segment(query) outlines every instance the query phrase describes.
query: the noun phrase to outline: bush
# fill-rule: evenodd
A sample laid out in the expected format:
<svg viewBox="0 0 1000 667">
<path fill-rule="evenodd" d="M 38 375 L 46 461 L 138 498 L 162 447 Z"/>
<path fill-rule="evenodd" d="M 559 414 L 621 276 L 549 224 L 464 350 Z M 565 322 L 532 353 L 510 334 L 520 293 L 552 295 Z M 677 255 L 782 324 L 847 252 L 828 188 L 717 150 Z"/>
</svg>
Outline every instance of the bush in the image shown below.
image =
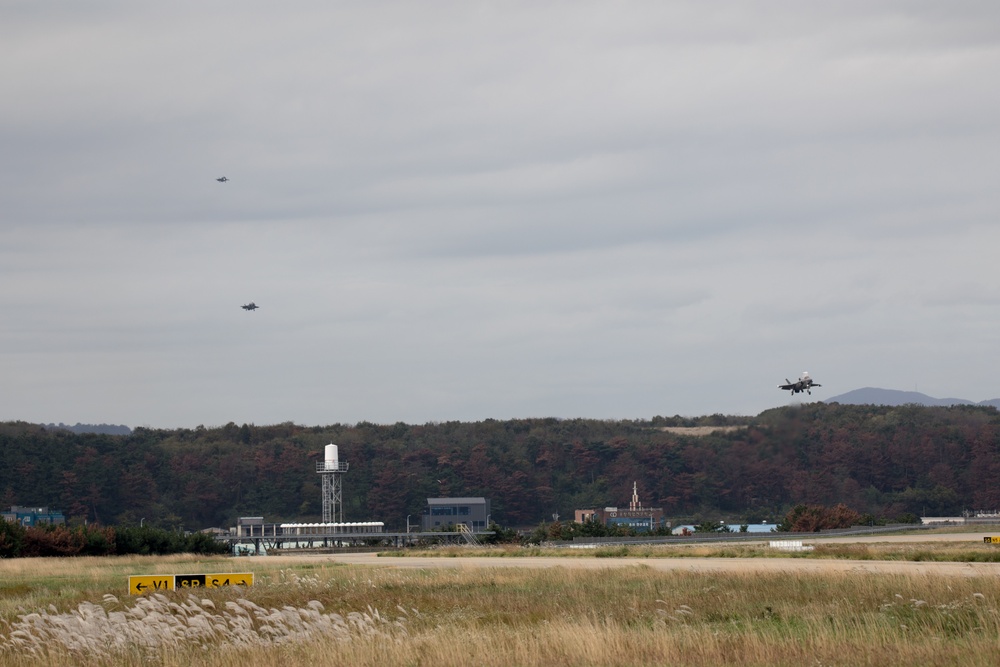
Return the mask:
<svg viewBox="0 0 1000 667">
<path fill-rule="evenodd" d="M 777 527 L 778 532 L 816 532 L 827 529 L 847 528 L 858 524 L 861 517 L 859 513 L 841 504 L 831 508 L 819 505 L 797 505 L 788 513 Z"/>
<path fill-rule="evenodd" d="M 111 527 L 53 525 L 49 524 L 27 527 L 0 519 L 0 557 L 59 557 L 81 555 L 97 556 L 134 554 L 147 555 L 163 555 L 179 553 L 224 554 L 229 552 L 229 546 L 204 533 L 187 534 L 148 527 L 124 527 L 116 529 Z"/>
<path fill-rule="evenodd" d="M 40 525 L 27 528 L 25 543 L 21 555 L 27 557 L 56 557 L 77 555 L 82 551 L 84 543 L 81 535 L 63 525 Z"/>
<path fill-rule="evenodd" d="M 203 533 L 196 533 L 188 535 L 175 531 L 171 531 L 147 526 L 137 527 L 122 527 L 116 532 L 117 554 L 163 555 L 179 553 L 224 554 L 229 552 L 229 546 L 225 543 L 217 541 L 210 535 Z"/>
<path fill-rule="evenodd" d="M 230 549 L 228 544 L 217 540 L 210 535 L 205 533 L 195 533 L 186 537 L 184 551 L 189 553 L 206 554 L 224 554 L 229 553 Z"/>
<path fill-rule="evenodd" d="M 0 558 L 10 558 L 20 556 L 23 549 L 26 536 L 26 530 L 20 523 L 10 522 L 0 518 Z"/>
</svg>

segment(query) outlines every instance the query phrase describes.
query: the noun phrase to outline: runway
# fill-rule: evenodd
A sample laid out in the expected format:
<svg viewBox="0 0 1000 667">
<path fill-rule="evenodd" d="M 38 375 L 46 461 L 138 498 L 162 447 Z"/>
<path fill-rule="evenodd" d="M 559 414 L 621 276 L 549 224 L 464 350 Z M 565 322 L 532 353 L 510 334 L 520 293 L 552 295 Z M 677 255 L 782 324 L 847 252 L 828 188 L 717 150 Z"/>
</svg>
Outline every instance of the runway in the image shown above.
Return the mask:
<svg viewBox="0 0 1000 667">
<path fill-rule="evenodd" d="M 917 575 L 921 574 L 970 577 L 977 576 L 1000 576 L 1000 563 L 981 563 L 849 560 L 794 557 L 791 553 L 786 557 L 740 558 L 682 557 L 648 558 L 600 558 L 583 555 L 567 557 L 414 556 L 380 556 L 374 553 L 355 554 L 293 555 L 268 556 L 270 558 L 314 560 L 318 559 L 350 566 L 407 569 L 455 568 L 460 569 L 525 568 L 608 569 L 626 567 L 643 567 L 659 571 L 715 572 L 726 574 L 739 573 L 869 573 Z M 893 543 L 908 544 L 926 542 L 982 542 L 984 533 L 949 533 L 945 534 L 888 536 L 882 535 L 803 539 L 803 544 L 828 543 Z"/>
</svg>

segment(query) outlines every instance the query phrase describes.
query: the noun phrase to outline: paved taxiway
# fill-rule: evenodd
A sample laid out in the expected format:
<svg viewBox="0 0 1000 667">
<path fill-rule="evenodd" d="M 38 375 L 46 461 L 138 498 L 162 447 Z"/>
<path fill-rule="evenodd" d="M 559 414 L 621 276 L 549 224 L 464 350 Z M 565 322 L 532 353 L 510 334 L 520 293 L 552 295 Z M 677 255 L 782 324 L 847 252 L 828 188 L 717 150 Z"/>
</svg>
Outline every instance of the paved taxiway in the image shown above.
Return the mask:
<svg viewBox="0 0 1000 667">
<path fill-rule="evenodd" d="M 932 574 L 954 576 L 1000 576 L 1000 563 L 977 563 L 843 560 L 808 558 L 716 558 L 694 557 L 660 558 L 598 558 L 585 555 L 573 557 L 495 557 L 379 556 L 373 553 L 355 554 L 300 555 L 282 555 L 274 557 L 284 559 L 323 560 L 346 565 L 408 569 L 455 568 L 464 569 L 482 569 L 515 567 L 528 568 L 606 569 L 622 567 L 646 567 L 659 571 L 677 571 L 731 573 L 833 573 Z M 804 544 L 819 543 L 903 543 L 940 542 L 982 542 L 983 533 L 955 533 L 948 534 L 848 536 L 831 538 L 803 539 Z"/>
</svg>

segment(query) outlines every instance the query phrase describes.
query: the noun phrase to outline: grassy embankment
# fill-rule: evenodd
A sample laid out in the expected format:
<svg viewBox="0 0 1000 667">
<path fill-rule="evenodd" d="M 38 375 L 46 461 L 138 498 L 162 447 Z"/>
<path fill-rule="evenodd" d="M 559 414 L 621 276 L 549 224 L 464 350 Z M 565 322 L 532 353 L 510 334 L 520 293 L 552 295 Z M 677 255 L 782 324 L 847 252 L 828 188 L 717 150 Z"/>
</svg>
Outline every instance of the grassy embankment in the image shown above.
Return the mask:
<svg viewBox="0 0 1000 667">
<path fill-rule="evenodd" d="M 38 664 L 189 667 L 234 667 L 252 664 L 311 665 L 558 666 L 567 665 L 993 665 L 1000 636 L 1000 582 L 996 578 L 852 574 L 804 575 L 721 575 L 705 573 L 659 573 L 643 567 L 591 570 L 557 569 L 408 569 L 339 567 L 321 559 L 209 559 L 157 557 L 117 559 L 49 559 L 0 561 L 0 664 L 20 667 Z M 203 589 L 135 599 L 124 594 L 128 573 L 189 573 L 198 572 L 254 571 L 257 584 L 249 589 Z"/>
</svg>

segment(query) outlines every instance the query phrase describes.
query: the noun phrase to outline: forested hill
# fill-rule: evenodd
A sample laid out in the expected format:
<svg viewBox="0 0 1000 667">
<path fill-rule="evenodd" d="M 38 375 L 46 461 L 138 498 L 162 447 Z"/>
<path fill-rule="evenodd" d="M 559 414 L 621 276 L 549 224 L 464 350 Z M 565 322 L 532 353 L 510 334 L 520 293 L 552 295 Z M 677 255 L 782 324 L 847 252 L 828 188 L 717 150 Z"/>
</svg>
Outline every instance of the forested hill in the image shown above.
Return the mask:
<svg viewBox="0 0 1000 667">
<path fill-rule="evenodd" d="M 342 477 L 346 521 L 383 520 L 389 529 L 402 528 L 409 513 L 415 521 L 430 496 L 484 496 L 491 499 L 493 518 L 506 526 L 533 526 L 555 514 L 571 519 L 574 509 L 628 505 L 634 480 L 644 506 L 662 506 L 671 518 L 721 517 L 774 520 L 796 503 L 837 504 L 879 516 L 954 514 L 966 509 L 1000 509 L 1000 413 L 993 407 L 962 406 L 942 407 L 813 404 L 767 411 L 755 417 L 659 418 L 648 421 L 530 419 L 460 423 L 304 427 L 291 424 L 169 430 L 135 429 L 131 435 L 81 434 L 22 423 L 0 423 L 0 505 L 52 506 L 73 518 L 112 524 L 145 521 L 154 525 L 190 529 L 233 525 L 237 516 L 262 515 L 269 521 L 318 521 L 321 513 L 320 476 L 314 471 L 327 443 L 336 443 L 350 470 Z M 669 426 L 742 425 L 703 436 L 687 435 Z"/>
<path fill-rule="evenodd" d="M 61 423 L 58 424 L 50 423 L 44 426 L 49 429 L 62 429 L 77 433 L 94 433 L 116 435 L 129 435 L 132 431 L 127 425 L 96 424 L 85 424 L 77 423 L 72 426 Z"/>
</svg>

